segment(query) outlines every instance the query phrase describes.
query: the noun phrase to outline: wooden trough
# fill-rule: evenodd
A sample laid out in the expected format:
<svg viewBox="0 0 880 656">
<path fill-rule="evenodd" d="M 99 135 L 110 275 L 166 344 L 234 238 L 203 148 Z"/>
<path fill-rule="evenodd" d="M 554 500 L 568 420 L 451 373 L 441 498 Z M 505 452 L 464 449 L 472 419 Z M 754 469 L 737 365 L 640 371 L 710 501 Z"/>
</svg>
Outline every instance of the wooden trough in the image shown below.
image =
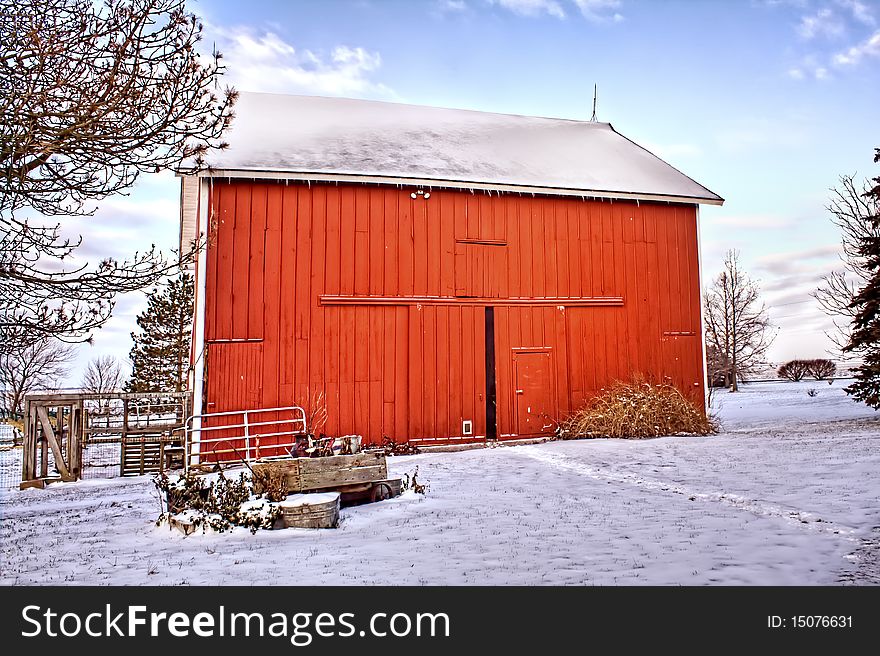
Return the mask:
<svg viewBox="0 0 880 656">
<path fill-rule="evenodd" d="M 339 520 L 340 502 L 341 495 L 337 492 L 328 492 L 324 493 L 304 494 L 296 494 L 288 496 L 286 500 L 279 503 L 282 513 L 281 519 L 285 528 L 336 528 Z"/>
<path fill-rule="evenodd" d="M 251 465 L 254 473 L 254 491 L 259 494 L 266 491 L 266 485 L 284 480 L 289 494 L 316 492 L 339 492 L 341 505 L 345 506 L 391 498 L 401 493 L 401 479 L 388 479 L 385 453 L 377 451 L 368 451 L 356 454 L 313 458 L 268 458 Z"/>
</svg>

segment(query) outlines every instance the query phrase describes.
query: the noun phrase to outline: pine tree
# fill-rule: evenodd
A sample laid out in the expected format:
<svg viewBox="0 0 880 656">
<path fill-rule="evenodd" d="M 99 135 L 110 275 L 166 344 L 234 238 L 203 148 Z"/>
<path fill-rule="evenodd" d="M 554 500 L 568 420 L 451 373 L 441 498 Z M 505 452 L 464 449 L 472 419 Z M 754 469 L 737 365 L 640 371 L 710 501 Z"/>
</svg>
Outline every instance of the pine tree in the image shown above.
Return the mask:
<svg viewBox="0 0 880 656">
<path fill-rule="evenodd" d="M 849 342 L 844 351 L 864 350 L 863 364 L 856 368 L 855 382 L 846 388 L 847 392 L 857 399 L 876 409 L 880 409 L 880 238 L 879 233 L 862 237 L 858 253 L 866 260 L 866 269 L 871 272 L 871 277 L 863 288 L 852 300 L 851 307 L 858 311 L 853 320 L 853 331 Z M 864 195 L 875 200 L 875 208 L 880 206 L 880 177 L 873 178 L 874 187 Z M 880 229 L 880 211 L 870 218 L 875 228 Z M 874 162 L 880 161 L 880 148 L 876 148 Z"/>
<path fill-rule="evenodd" d="M 183 273 L 161 290 L 155 289 L 148 296 L 148 308 L 136 318 L 141 333 L 131 333 L 134 345 L 130 352 L 132 375 L 126 385 L 126 392 L 178 392 L 186 390 L 190 351 L 194 295 L 194 283 L 192 274 Z"/>
</svg>

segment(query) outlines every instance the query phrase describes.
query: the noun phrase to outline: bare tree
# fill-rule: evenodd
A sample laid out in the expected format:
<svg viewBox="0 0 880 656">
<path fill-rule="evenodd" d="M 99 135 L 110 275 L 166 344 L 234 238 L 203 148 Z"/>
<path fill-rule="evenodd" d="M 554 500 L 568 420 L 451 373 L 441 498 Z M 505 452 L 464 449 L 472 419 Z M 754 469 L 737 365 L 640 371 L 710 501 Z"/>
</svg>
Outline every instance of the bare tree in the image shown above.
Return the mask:
<svg viewBox="0 0 880 656">
<path fill-rule="evenodd" d="M 832 318 L 835 328 L 827 334 L 839 353 L 850 341 L 852 322 L 858 309 L 852 305 L 852 300 L 870 279 L 870 272 L 866 267 L 866 258 L 858 251 L 865 238 L 880 237 L 880 226 L 870 219 L 880 213 L 880 202 L 877 197 L 870 194 L 872 186 L 867 179 L 860 185 L 856 184 L 854 176 L 847 175 L 840 178 L 840 186 L 831 190 L 832 197 L 826 209 L 831 215 L 831 220 L 841 231 L 841 269 L 831 272 L 823 277 L 823 284 L 812 294 L 824 312 Z M 856 353 L 862 349 L 853 349 Z"/>
<path fill-rule="evenodd" d="M 810 366 L 809 361 L 797 359 L 786 362 L 777 369 L 777 376 L 794 382 L 802 380 L 806 375 L 810 373 Z"/>
<path fill-rule="evenodd" d="M 828 359 L 821 358 L 817 359 L 808 360 L 809 367 L 808 372 L 815 380 L 824 380 L 832 378 L 836 372 L 836 366 L 834 362 Z"/>
<path fill-rule="evenodd" d="M 153 284 L 179 266 L 176 259 L 168 261 L 151 247 L 124 261 L 106 259 L 97 266 L 67 267 L 67 262 L 81 242 L 62 238 L 59 225 L 21 214 L 22 209 L 46 216 L 91 215 L 98 200 L 129 189 L 141 173 L 186 166 L 198 170 L 208 149 L 226 147 L 219 139 L 231 121 L 235 90 L 214 91 L 223 69 L 218 52 L 207 62 L 196 51 L 203 26 L 180 0 L 0 0 L 0 229 L 0 352 L 55 336 L 71 342 L 85 340 L 110 317 L 116 295 Z"/>
<path fill-rule="evenodd" d="M 723 271 L 718 275 L 705 295 L 705 319 L 707 344 L 714 349 L 719 375 L 723 375 L 731 392 L 738 391 L 738 381 L 761 365 L 774 336 L 770 334 L 770 322 L 764 304 L 759 302 L 759 285 L 740 269 L 738 251 L 732 250 L 726 252 Z"/>
<path fill-rule="evenodd" d="M 19 414 L 23 412 L 24 398 L 26 394 L 42 389 L 56 388 L 69 371 L 70 366 L 75 357 L 75 349 L 56 340 L 48 339 L 18 349 L 0 353 L 0 404 L 6 414 Z"/>
<path fill-rule="evenodd" d="M 94 358 L 90 361 L 84 373 L 80 387 L 87 393 L 102 394 L 121 390 L 124 380 L 124 375 L 119 362 L 115 357 L 107 355 Z"/>
</svg>

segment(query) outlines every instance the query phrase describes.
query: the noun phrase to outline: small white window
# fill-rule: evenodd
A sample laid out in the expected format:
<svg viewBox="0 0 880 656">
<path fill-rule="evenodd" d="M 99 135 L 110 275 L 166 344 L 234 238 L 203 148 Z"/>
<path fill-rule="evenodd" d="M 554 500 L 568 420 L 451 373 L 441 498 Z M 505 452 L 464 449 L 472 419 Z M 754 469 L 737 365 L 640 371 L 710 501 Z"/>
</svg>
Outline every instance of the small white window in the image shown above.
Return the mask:
<svg viewBox="0 0 880 656">
<path fill-rule="evenodd" d="M 462 435 L 473 435 L 473 424 L 472 420 L 462 420 Z"/>
</svg>

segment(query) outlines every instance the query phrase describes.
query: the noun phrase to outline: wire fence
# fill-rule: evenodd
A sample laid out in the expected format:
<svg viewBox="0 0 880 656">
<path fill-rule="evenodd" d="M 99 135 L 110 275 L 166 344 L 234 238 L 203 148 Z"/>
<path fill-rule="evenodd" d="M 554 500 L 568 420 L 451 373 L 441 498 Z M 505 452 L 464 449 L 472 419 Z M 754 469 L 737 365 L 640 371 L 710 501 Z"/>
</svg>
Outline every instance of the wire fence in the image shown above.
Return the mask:
<svg viewBox="0 0 880 656">
<path fill-rule="evenodd" d="M 83 446 L 81 478 L 86 479 L 96 479 L 111 478 L 120 476 L 121 464 L 122 442 L 120 438 L 100 438 L 87 441 Z"/>
<path fill-rule="evenodd" d="M 15 446 L 17 429 L 7 423 L 0 423 L 0 493 L 17 489 L 21 480 L 22 460 L 22 446 Z"/>
</svg>

